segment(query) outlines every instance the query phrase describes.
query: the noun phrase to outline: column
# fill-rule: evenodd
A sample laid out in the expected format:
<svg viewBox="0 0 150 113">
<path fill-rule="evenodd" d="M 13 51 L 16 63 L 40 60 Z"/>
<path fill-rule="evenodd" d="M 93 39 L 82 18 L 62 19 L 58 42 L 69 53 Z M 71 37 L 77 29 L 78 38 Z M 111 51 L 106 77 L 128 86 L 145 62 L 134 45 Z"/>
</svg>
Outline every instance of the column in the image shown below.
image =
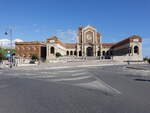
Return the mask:
<svg viewBox="0 0 150 113">
<path fill-rule="evenodd" d="M 76 48 L 77 55 L 75 56 L 79 57 L 79 45 L 77 43 L 77 50 Z"/>
<path fill-rule="evenodd" d="M 46 51 L 47 55 L 46 53 L 46 59 L 48 59 L 49 55 L 49 47 L 47 43 L 46 47 Z"/>
</svg>

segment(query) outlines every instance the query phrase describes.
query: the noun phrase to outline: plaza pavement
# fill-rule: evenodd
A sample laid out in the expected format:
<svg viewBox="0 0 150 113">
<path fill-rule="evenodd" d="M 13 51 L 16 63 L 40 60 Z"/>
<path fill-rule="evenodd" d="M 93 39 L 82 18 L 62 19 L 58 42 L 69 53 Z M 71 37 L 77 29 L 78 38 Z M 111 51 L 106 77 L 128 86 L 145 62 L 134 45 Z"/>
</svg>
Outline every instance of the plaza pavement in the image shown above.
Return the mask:
<svg viewBox="0 0 150 113">
<path fill-rule="evenodd" d="M 144 64 L 146 65 L 142 64 L 140 65 L 129 65 L 126 67 L 132 69 L 143 70 L 150 71 L 150 64 Z"/>
<path fill-rule="evenodd" d="M 63 64 L 62 63 L 48 64 L 42 64 L 38 66 L 19 67 L 10 69 L 9 68 L 5 68 L 0 71 L 0 113 L 149 113 L 150 109 L 149 107 L 150 105 L 150 89 L 149 91 L 150 83 L 150 77 L 148 73 L 144 70 L 138 70 L 127 68 L 127 65 L 117 65 L 112 64 L 103 65 L 92 63 L 88 64 L 83 62 L 77 63 L 72 62 Z"/>
<path fill-rule="evenodd" d="M 124 65 L 102 66 L 86 66 L 88 67 L 80 66 L 82 67 L 77 66 L 66 68 L 55 68 L 47 67 L 44 63 L 43 66 L 35 67 L 22 67 L 10 69 L 5 69 L 0 71 L 0 106 L 0 112 L 3 113 L 65 113 L 149 113 L 150 109 L 149 108 L 150 103 L 149 100 L 150 91 L 149 89 L 150 85 L 149 82 L 150 78 L 148 76 L 144 76 L 138 73 L 134 74 L 135 70 L 131 71 Z"/>
</svg>

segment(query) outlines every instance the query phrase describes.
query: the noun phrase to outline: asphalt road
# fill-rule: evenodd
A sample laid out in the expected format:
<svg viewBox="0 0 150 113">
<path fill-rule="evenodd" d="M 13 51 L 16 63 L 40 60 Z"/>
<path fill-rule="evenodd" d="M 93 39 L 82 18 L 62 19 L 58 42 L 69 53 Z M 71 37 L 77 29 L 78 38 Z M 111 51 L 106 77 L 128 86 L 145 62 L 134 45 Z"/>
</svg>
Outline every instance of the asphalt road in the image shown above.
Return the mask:
<svg viewBox="0 0 150 113">
<path fill-rule="evenodd" d="M 137 74 L 136 70 L 132 71 L 128 69 L 125 69 L 125 66 L 108 66 L 106 67 L 84 67 L 80 68 L 50 69 L 46 68 L 41 69 L 37 68 L 33 69 L 34 68 L 27 68 L 29 69 L 24 68 L 20 69 L 0 70 L 0 113 L 150 113 L 150 76 L 144 76 L 141 74 Z"/>
</svg>

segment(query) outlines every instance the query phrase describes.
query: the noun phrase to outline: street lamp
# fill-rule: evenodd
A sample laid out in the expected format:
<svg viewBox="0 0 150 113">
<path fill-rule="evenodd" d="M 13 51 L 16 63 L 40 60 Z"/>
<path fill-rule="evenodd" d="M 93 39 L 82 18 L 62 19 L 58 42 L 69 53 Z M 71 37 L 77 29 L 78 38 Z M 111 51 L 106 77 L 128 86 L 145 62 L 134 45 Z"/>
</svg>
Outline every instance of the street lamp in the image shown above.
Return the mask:
<svg viewBox="0 0 150 113">
<path fill-rule="evenodd" d="M 8 32 L 9 31 L 9 33 L 7 32 L 5 32 L 5 35 L 8 35 L 9 34 L 10 40 L 10 68 L 12 68 L 12 61 L 13 63 L 12 54 L 12 47 L 13 49 L 12 44 L 12 28 L 9 28 Z"/>
</svg>

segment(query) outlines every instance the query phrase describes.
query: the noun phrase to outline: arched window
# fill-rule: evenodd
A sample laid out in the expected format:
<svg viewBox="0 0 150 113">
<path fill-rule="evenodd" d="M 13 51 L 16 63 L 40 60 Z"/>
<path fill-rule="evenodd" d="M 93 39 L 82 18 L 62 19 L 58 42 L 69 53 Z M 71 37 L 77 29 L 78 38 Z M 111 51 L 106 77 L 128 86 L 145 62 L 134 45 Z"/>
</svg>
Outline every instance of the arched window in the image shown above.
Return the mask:
<svg viewBox="0 0 150 113">
<path fill-rule="evenodd" d="M 73 51 L 70 51 L 70 55 L 73 55 Z"/>
<path fill-rule="evenodd" d="M 97 55 L 100 56 L 100 51 L 99 52 L 98 50 Z"/>
<path fill-rule="evenodd" d="M 51 47 L 50 51 L 51 49 L 51 54 L 54 54 L 55 52 L 55 51 L 54 47 Z"/>
<path fill-rule="evenodd" d="M 140 47 L 136 46 L 134 48 L 134 53 L 138 54 L 139 52 L 139 48 Z"/>
<path fill-rule="evenodd" d="M 74 55 L 77 55 L 77 51 L 74 51 Z"/>
<path fill-rule="evenodd" d="M 67 50 L 66 55 L 69 56 L 69 51 L 68 52 Z"/>
<path fill-rule="evenodd" d="M 105 51 L 102 52 L 103 56 L 105 56 Z"/>
<path fill-rule="evenodd" d="M 80 50 L 79 52 L 79 56 L 82 56 L 82 52 Z"/>
</svg>

